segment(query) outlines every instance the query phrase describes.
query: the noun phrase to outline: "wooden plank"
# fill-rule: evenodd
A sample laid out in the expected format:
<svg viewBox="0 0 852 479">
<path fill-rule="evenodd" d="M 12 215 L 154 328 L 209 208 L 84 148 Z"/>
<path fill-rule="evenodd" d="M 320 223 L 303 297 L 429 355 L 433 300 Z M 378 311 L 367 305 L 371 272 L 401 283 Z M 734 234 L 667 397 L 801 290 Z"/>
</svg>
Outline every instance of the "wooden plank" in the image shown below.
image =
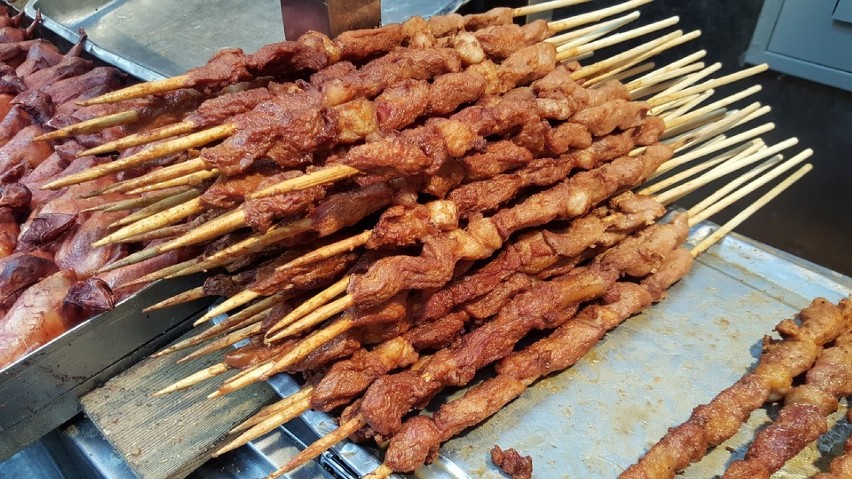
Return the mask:
<svg viewBox="0 0 852 479">
<path fill-rule="evenodd" d="M 224 354 L 218 353 L 179 365 L 174 362 L 181 357 L 181 353 L 160 358 L 148 358 L 82 398 L 83 409 L 117 451 L 121 454 L 141 479 L 177 479 L 185 477 L 206 461 L 219 444 L 223 443 L 228 431 L 278 396 L 266 383 L 260 383 L 217 399 L 209 400 L 205 397 L 226 377 L 236 373 L 232 371 L 189 389 L 158 398 L 149 397 L 150 394 L 196 371 L 220 362 Z"/>
</svg>

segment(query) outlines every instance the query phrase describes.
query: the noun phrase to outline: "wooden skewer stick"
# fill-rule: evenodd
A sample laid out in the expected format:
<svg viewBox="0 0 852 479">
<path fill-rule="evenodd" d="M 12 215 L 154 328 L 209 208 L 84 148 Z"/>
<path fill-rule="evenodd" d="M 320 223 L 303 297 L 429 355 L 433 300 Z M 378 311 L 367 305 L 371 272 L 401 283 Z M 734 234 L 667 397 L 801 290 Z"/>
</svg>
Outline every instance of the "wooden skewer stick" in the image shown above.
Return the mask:
<svg viewBox="0 0 852 479">
<path fill-rule="evenodd" d="M 690 214 L 690 224 L 693 225 L 701 222 L 714 215 L 732 204 L 793 168 L 813 155 L 813 150 L 806 149 L 762 176 L 758 179 L 699 212 L 696 212 L 694 217 Z"/>
<path fill-rule="evenodd" d="M 674 150 L 676 154 L 699 145 L 702 150 L 707 149 L 725 139 L 717 136 L 733 128 L 768 112 L 768 108 L 761 108 L 758 102 L 744 109 L 731 111 L 718 120 L 709 123 L 686 133 L 675 138 L 669 139 L 663 142 Z M 675 161 L 671 160 L 665 164 L 653 175 L 652 179 L 669 170 L 675 165 L 682 164 L 697 156 L 677 155 Z M 697 155 L 691 152 L 687 155 Z"/>
<path fill-rule="evenodd" d="M 670 95 L 655 98 L 648 101 L 652 107 L 664 104 L 676 99 L 688 96 L 735 82 L 766 71 L 768 68 L 768 64 L 762 64 L 714 79 Z"/>
<path fill-rule="evenodd" d="M 283 265 L 277 267 L 276 270 L 280 271 L 321 261 L 355 249 L 367 243 L 372 234 L 372 230 L 367 230 L 357 235 L 326 245 L 297 258 Z"/>
<path fill-rule="evenodd" d="M 722 150 L 723 149 L 757 137 L 762 134 L 772 130 L 775 126 L 774 123 L 767 123 L 729 138 L 722 142 L 697 149 L 683 155 L 677 156 L 663 164 L 657 171 L 656 175 L 660 174 L 687 163 L 707 154 Z"/>
<path fill-rule="evenodd" d="M 259 251 L 268 246 L 311 230 L 312 221 L 306 218 L 286 225 L 278 225 L 271 228 L 265 233 L 260 233 L 253 235 L 210 256 L 203 260 L 197 259 L 195 263 L 177 272 L 171 273 L 165 277 L 172 278 L 202 272 L 225 265 L 245 255 Z"/>
<path fill-rule="evenodd" d="M 614 75 L 611 79 L 620 81 L 621 82 L 625 81 L 629 78 L 633 77 L 642 73 L 653 70 L 656 66 L 654 62 L 648 62 L 624 71 Z M 600 85 L 600 84 L 594 81 L 588 81 L 585 83 L 596 87 Z"/>
<path fill-rule="evenodd" d="M 119 241 L 123 239 L 150 231 L 169 225 L 193 215 L 203 212 L 205 208 L 200 199 L 196 197 L 190 200 L 168 209 L 152 215 L 144 219 L 124 227 L 117 231 L 93 243 L 92 247 L 95 248 Z M 111 269 L 147 259 L 157 255 L 152 255 L 136 261 L 126 262 L 121 265 L 109 269 Z"/>
<path fill-rule="evenodd" d="M 363 479 L 387 479 L 394 472 L 391 468 L 384 464 L 382 464 L 370 473 L 366 475 Z"/>
<path fill-rule="evenodd" d="M 573 6 L 589 2 L 590 0 L 552 0 L 547 2 L 515 8 L 512 15 L 516 17 L 545 12 L 568 6 Z"/>
<path fill-rule="evenodd" d="M 207 296 L 202 287 L 197 287 L 186 291 L 148 307 L 143 309 L 143 312 L 148 312 L 169 307 L 203 298 Z"/>
<path fill-rule="evenodd" d="M 178 194 L 192 190 L 188 188 L 180 188 L 170 191 L 147 195 L 136 198 L 125 199 L 110 203 L 100 204 L 83 210 L 83 212 L 100 211 L 108 212 L 123 211 L 149 206 L 160 201 Z"/>
<path fill-rule="evenodd" d="M 288 337 L 298 335 L 331 318 L 351 307 L 355 304 L 351 296 L 346 295 L 327 304 L 322 305 L 312 312 L 306 315 L 294 323 L 288 326 L 278 333 L 268 338 L 269 343 L 275 341 Z"/>
<path fill-rule="evenodd" d="M 185 121 L 126 136 L 121 138 L 78 153 L 77 157 L 96 155 L 117 151 L 122 151 L 129 148 L 150 143 L 188 133 L 193 131 L 198 127 L 194 123 Z"/>
<path fill-rule="evenodd" d="M 111 103 L 175 90 L 185 88 L 193 87 L 193 82 L 188 75 L 180 75 L 175 77 L 142 83 L 104 94 L 94 98 L 76 103 L 81 106 L 86 106 L 105 103 Z"/>
<path fill-rule="evenodd" d="M 238 313 L 198 334 L 198 335 L 186 339 L 153 354 L 152 357 L 158 357 L 178 351 L 201 343 L 209 339 L 242 327 L 243 324 L 254 320 L 254 317 L 261 315 L 270 310 L 276 305 L 290 298 L 289 296 L 281 293 L 263 299 L 247 307 Z"/>
<path fill-rule="evenodd" d="M 625 84 L 625 88 L 631 92 L 631 99 L 635 99 L 643 97 L 652 88 L 663 82 L 703 69 L 705 65 L 703 62 L 696 62 L 670 71 L 664 74 L 657 75 L 644 79 L 638 79 Z"/>
<path fill-rule="evenodd" d="M 248 196 L 253 199 L 282 194 L 300 190 L 336 181 L 354 176 L 360 173 L 360 170 L 347 165 L 339 164 L 325 167 L 312 173 L 296 177 L 262 189 Z"/>
<path fill-rule="evenodd" d="M 130 225 L 151 217 L 157 213 L 161 213 L 177 206 L 183 205 L 190 201 L 197 199 L 201 194 L 201 192 L 193 188 L 177 194 L 169 196 L 157 202 L 140 209 L 109 225 L 110 228 L 115 228 Z"/>
<path fill-rule="evenodd" d="M 99 165 L 81 172 L 64 177 L 42 186 L 43 189 L 57 189 L 95 179 L 142 164 L 157 158 L 171 154 L 180 152 L 226 138 L 236 132 L 236 124 L 225 124 L 172 140 L 153 145 L 140 152 L 112 162 Z"/>
<path fill-rule="evenodd" d="M 172 194 L 145 207 L 127 216 L 116 221 L 109 225 L 110 228 L 128 225 L 158 213 L 162 212 L 196 198 L 202 193 L 195 189 L 188 189 L 182 192 Z"/>
<path fill-rule="evenodd" d="M 178 364 L 192 360 L 213 352 L 226 348 L 252 336 L 256 335 L 261 332 L 261 322 L 255 323 L 230 333 L 207 344 L 177 361 Z"/>
<path fill-rule="evenodd" d="M 689 209 L 690 218 L 696 217 L 699 213 L 712 205 L 756 176 L 780 163 L 783 158 L 780 154 L 768 160 L 749 171 L 739 176 Z"/>
<path fill-rule="evenodd" d="M 681 116 L 686 114 L 697 106 L 705 101 L 716 92 L 712 89 L 697 95 L 682 105 L 662 115 L 661 118 L 667 123 Z"/>
<path fill-rule="evenodd" d="M 356 322 L 349 315 L 345 315 L 325 328 L 315 331 L 298 343 L 295 347 L 273 362 L 265 363 L 246 373 L 235 377 L 223 384 L 219 389 L 207 397 L 212 399 L 237 390 L 261 380 L 265 380 L 277 371 L 282 371 L 304 359 L 312 352 L 341 334 L 355 326 Z"/>
<path fill-rule="evenodd" d="M 699 164 L 640 190 L 637 194 L 644 195 L 650 195 L 666 189 L 679 183 L 684 180 L 726 161 L 730 161 L 734 162 L 738 160 L 754 153 L 761 148 L 761 144 L 756 142 L 752 142 L 743 144 L 712 159 L 704 161 Z"/>
<path fill-rule="evenodd" d="M 350 277 L 346 276 L 339 280 L 311 298 L 305 301 L 270 328 L 267 333 L 268 342 L 277 339 L 272 335 L 298 321 L 307 315 L 312 313 L 344 292 L 349 283 Z"/>
<path fill-rule="evenodd" d="M 687 129 L 691 121 L 730 105 L 740 100 L 757 93 L 763 89 L 760 85 L 755 85 L 742 91 L 719 100 L 687 114 L 666 122 L 667 126 L 663 136 L 664 138 L 679 134 Z M 682 125 L 684 129 L 676 129 Z"/>
<path fill-rule="evenodd" d="M 244 210 L 238 209 L 222 215 L 196 228 L 173 240 L 151 247 L 130 255 L 105 267 L 102 271 L 107 271 L 140 262 L 180 248 L 197 244 L 217 237 L 246 226 Z M 179 213 L 183 216 L 177 219 L 182 219 L 203 209 L 199 199 L 197 208 L 187 208 Z M 109 240 L 105 238 L 94 245 L 99 247 L 98 243 L 107 244 L 115 242 L 123 238 L 113 238 Z M 148 220 L 144 220 L 130 226 L 135 226 Z M 118 235 L 117 232 L 110 236 Z"/>
<path fill-rule="evenodd" d="M 672 71 L 677 70 L 683 67 L 702 60 L 707 54 L 706 50 L 700 50 L 695 52 L 647 74 L 636 79 L 636 81 L 644 81 L 659 75 L 665 75 Z"/>
<path fill-rule="evenodd" d="M 206 313 L 193 323 L 194 326 L 198 326 L 210 320 L 215 317 L 229 312 L 258 298 L 260 294 L 250 290 L 244 290 L 229 298 Z"/>
<path fill-rule="evenodd" d="M 699 37 L 702 33 L 697 30 L 684 35 L 682 31 L 678 30 L 655 40 L 631 49 L 602 61 L 582 68 L 571 74 L 572 79 L 578 80 L 588 78 L 598 74 L 605 74 L 613 75 L 618 73 L 667 50 L 683 44 Z M 602 81 L 602 78 L 597 78 L 596 81 Z"/>
<path fill-rule="evenodd" d="M 798 138 L 791 138 L 756 153 L 731 165 L 722 165 L 715 168 L 698 179 L 691 180 L 659 195 L 656 199 L 661 203 L 666 205 L 687 194 L 693 191 L 708 181 L 720 178 L 732 172 L 754 163 L 772 156 L 780 152 L 797 144 Z"/>
<path fill-rule="evenodd" d="M 591 12 L 584 14 L 578 15 L 549 23 L 551 30 L 558 31 L 563 31 L 583 25 L 599 22 L 604 19 L 636 8 L 651 2 L 653 0 L 632 0 L 621 4 Z"/>
<path fill-rule="evenodd" d="M 192 259 L 166 267 L 162 269 L 125 283 L 124 286 L 134 286 L 139 284 L 148 283 L 165 278 L 172 274 L 176 273 L 198 262 L 199 258 L 192 258 Z"/>
<path fill-rule="evenodd" d="M 321 438 L 303 450 L 286 464 L 282 467 L 270 474 L 266 479 L 274 479 L 302 465 L 318 456 L 327 450 L 332 446 L 353 434 L 365 424 L 364 420 L 359 417 L 357 417 L 342 424 L 334 431 Z"/>
<path fill-rule="evenodd" d="M 307 385 L 298 391 L 284 398 L 277 402 L 263 408 L 253 416 L 229 431 L 232 434 L 246 430 L 275 414 L 289 409 L 293 406 L 309 398 L 313 391 L 313 386 Z"/>
<path fill-rule="evenodd" d="M 307 386 L 276 404 L 276 408 L 265 414 L 259 414 L 239 426 L 248 428 L 248 430 L 213 453 L 214 458 L 258 438 L 308 410 L 310 405 L 309 398 L 313 390 L 312 386 Z"/>
<path fill-rule="evenodd" d="M 631 30 L 608 36 L 604 38 L 577 46 L 568 48 L 557 47 L 557 60 L 562 61 L 573 58 L 579 55 L 611 46 L 661 30 L 677 24 L 680 21 L 678 15 Z"/>
<path fill-rule="evenodd" d="M 751 216 L 757 211 L 783 192 L 810 171 L 814 167 L 810 164 L 806 164 L 792 175 L 761 197 L 756 202 L 744 209 L 737 215 L 690 250 L 691 254 L 695 257 L 701 254 Z"/>
<path fill-rule="evenodd" d="M 717 62 L 697 72 L 686 77 L 665 90 L 653 96 L 651 100 L 658 98 L 663 97 L 682 91 L 688 87 L 693 85 L 721 69 L 722 65 L 721 63 Z"/>
<path fill-rule="evenodd" d="M 152 394 L 151 397 L 158 397 L 180 390 L 188 388 L 194 385 L 222 374 L 232 369 L 223 363 L 218 363 L 195 373 L 175 383 Z"/>
<path fill-rule="evenodd" d="M 45 141 L 59 139 L 77 135 L 95 132 L 108 128 L 133 123 L 139 120 L 139 115 L 135 110 L 130 110 L 94 118 L 58 129 L 52 132 L 46 133 L 34 138 L 33 141 Z"/>
<path fill-rule="evenodd" d="M 119 241 L 116 243 L 144 243 L 158 239 L 169 238 L 179 235 L 185 232 L 186 228 L 186 225 L 181 224 L 175 225 L 168 226 L 144 233 L 126 238 Z"/>
<path fill-rule="evenodd" d="M 615 19 L 597 23 L 581 29 L 574 30 L 554 36 L 544 41 L 558 45 L 564 45 L 576 42 L 582 42 L 595 39 L 609 32 L 617 29 L 639 18 L 640 14 L 637 10 L 627 15 Z"/>
<path fill-rule="evenodd" d="M 127 194 L 138 194 L 152 191 L 156 191 L 181 186 L 194 186 L 202 183 L 212 178 L 218 177 L 220 173 L 219 169 L 213 168 L 214 169 L 194 172 L 187 175 L 148 185 L 128 191 Z"/>
<path fill-rule="evenodd" d="M 639 17 L 639 12 L 635 11 L 630 14 L 613 20 L 601 23 L 595 24 L 583 29 L 571 31 L 565 34 L 545 40 L 557 45 L 557 52 L 561 52 L 591 43 L 609 34 L 613 31 L 633 21 Z M 594 52 L 595 48 L 589 48 L 576 56 Z"/>
<path fill-rule="evenodd" d="M 146 186 L 181 177 L 188 174 L 206 170 L 209 168 L 207 164 L 202 158 L 194 158 L 171 165 L 157 170 L 151 171 L 140 177 L 119 182 L 103 191 L 104 194 L 115 193 L 126 193 Z"/>
</svg>

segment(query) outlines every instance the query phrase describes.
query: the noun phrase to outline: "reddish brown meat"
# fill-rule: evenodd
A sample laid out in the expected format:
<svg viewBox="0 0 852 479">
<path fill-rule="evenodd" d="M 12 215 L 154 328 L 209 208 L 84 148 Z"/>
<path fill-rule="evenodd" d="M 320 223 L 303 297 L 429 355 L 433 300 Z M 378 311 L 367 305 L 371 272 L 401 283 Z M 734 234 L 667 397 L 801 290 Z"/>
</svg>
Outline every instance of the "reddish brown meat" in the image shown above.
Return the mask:
<svg viewBox="0 0 852 479">
<path fill-rule="evenodd" d="M 56 105 L 60 105 L 72 100 L 79 99 L 87 92 L 95 88 L 107 88 L 111 90 L 121 88 L 127 76 L 113 67 L 97 67 L 92 69 L 87 68 L 82 72 L 43 85 L 40 89 L 49 95 Z"/>
<path fill-rule="evenodd" d="M 317 207 L 312 216 L 312 228 L 322 237 L 336 232 L 348 226 L 352 226 L 373 213 L 387 206 L 393 200 L 393 190 L 385 183 L 376 183 L 363 188 L 359 188 L 354 191 L 335 194 L 329 196 Z"/>
<path fill-rule="evenodd" d="M 123 286 L 127 283 L 146 275 L 183 261 L 196 255 L 197 251 L 191 248 L 181 248 L 164 254 L 139 263 L 118 268 L 96 276 L 104 281 L 114 293 L 116 304 L 147 285 L 143 284 L 130 287 Z M 159 242 L 155 241 L 148 246 L 154 246 Z"/>
<path fill-rule="evenodd" d="M 55 260 L 58 267 L 63 270 L 73 270 L 79 280 L 85 280 L 96 274 L 98 270 L 111 263 L 126 256 L 128 252 L 128 245 L 118 243 L 94 248 L 90 245 L 110 232 L 109 225 L 114 222 L 126 216 L 126 212 L 98 212 L 92 214 L 81 223 L 74 234 L 65 239 L 55 253 Z"/>
<path fill-rule="evenodd" d="M 20 131 L 32 123 L 32 118 L 23 107 L 14 104 L 12 107 L 0 123 L 0 146 L 3 146 L 9 142 Z"/>
<path fill-rule="evenodd" d="M 0 148 L 0 172 L 6 172 L 20 164 L 25 164 L 30 169 L 34 169 L 53 153 L 51 146 L 47 142 L 33 141 L 34 138 L 44 133 L 43 129 L 36 125 L 31 125 L 21 130 L 7 143 Z"/>
<path fill-rule="evenodd" d="M 0 259 L 5 258 L 12 254 L 15 250 L 17 245 L 17 241 L 20 231 L 19 226 L 12 209 L 7 207 L 0 207 Z"/>
<path fill-rule="evenodd" d="M 62 213 L 43 213 L 28 220 L 23 227 L 18 239 L 16 251 L 23 252 L 29 252 L 34 250 L 55 251 L 66 237 L 77 228 L 77 215 Z"/>
<path fill-rule="evenodd" d="M 72 286 L 63 300 L 62 311 L 63 316 L 73 323 L 78 323 L 86 320 L 100 313 L 113 309 L 115 304 L 115 300 L 111 290 L 105 282 L 97 278 L 90 278 L 84 281 L 79 281 Z"/>
<path fill-rule="evenodd" d="M 44 257 L 44 252 L 35 254 L 15 253 L 0 260 L 0 313 L 4 316 L 22 292 L 32 285 L 58 271 L 53 261 Z"/>
<path fill-rule="evenodd" d="M 62 307 L 65 296 L 75 280 L 73 272 L 58 272 L 27 289 L 17 300 L 0 324 L 0 368 L 7 366 L 26 353 L 35 349 L 65 332 L 75 324 L 62 315 Z"/>
<path fill-rule="evenodd" d="M 522 456 L 516 450 L 511 448 L 504 451 L 496 444 L 490 453 L 492 462 L 506 474 L 513 479 L 531 479 L 533 469 L 533 465 L 531 456 Z"/>
<path fill-rule="evenodd" d="M 76 57 L 64 57 L 61 62 L 53 66 L 37 71 L 23 79 L 29 89 L 41 89 L 64 79 L 82 75 L 90 71 L 93 65 L 91 61 Z"/>
<path fill-rule="evenodd" d="M 658 272 L 647 278 L 639 285 L 627 282 L 617 283 L 603 296 L 604 305 L 588 305 L 572 320 L 562 325 L 547 337 L 522 350 L 512 353 L 498 364 L 496 377 L 489 379 L 470 389 L 460 398 L 446 403 L 429 419 L 425 416 L 419 416 L 406 422 L 403 428 L 393 437 L 384 462 L 396 471 L 413 471 L 435 455 L 441 443 L 489 417 L 518 396 L 538 378 L 573 365 L 589 351 L 608 330 L 617 326 L 628 317 L 644 309 L 654 300 L 659 300 L 666 289 L 688 272 L 693 259 L 687 250 L 680 248 L 670 253 Z M 569 313 L 561 322 L 572 318 Z M 671 228 L 659 227 L 660 232 Z"/>
<path fill-rule="evenodd" d="M 41 40 L 29 48 L 26 58 L 15 70 L 16 75 L 21 78 L 25 78 L 35 72 L 55 65 L 62 61 L 63 55 L 59 52 L 57 47 L 50 42 Z"/>
</svg>

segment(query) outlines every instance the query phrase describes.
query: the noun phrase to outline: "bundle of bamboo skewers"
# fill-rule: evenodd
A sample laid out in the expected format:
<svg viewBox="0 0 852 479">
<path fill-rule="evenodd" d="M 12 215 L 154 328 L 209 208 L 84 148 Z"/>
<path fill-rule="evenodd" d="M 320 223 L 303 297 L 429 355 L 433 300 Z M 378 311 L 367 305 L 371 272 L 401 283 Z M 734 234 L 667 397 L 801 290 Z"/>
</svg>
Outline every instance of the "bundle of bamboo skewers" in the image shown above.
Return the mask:
<svg viewBox="0 0 852 479">
<path fill-rule="evenodd" d="M 341 427 L 273 474 L 280 476 L 352 434 L 390 441 L 388 461 L 374 476 L 416 468 L 445 440 L 488 416 L 453 422 L 453 402 L 441 408 L 443 424 L 416 416 L 402 424 L 402 416 L 446 386 L 464 386 L 470 372 L 499 360 L 494 382 L 470 390 L 468 401 L 510 401 L 540 376 L 571 366 L 595 341 L 564 362 L 520 373 L 512 365 L 536 350 L 511 352 L 516 341 L 535 328 L 555 331 L 541 349 L 578 341 L 577 324 L 587 325 L 594 340 L 661 297 L 688 269 L 691 259 L 811 169 L 807 164 L 686 256 L 680 247 L 690 227 L 793 169 L 813 153 L 808 149 L 784 162 L 780 153 L 796 144 L 795 138 L 768 147 L 758 137 L 773 128 L 771 122 L 727 137 L 728 132 L 769 112 L 758 103 L 730 112 L 729 106 L 759 91 L 755 86 L 701 107 L 717 88 L 766 70 L 765 65 L 699 83 L 720 68 L 703 64 L 703 50 L 658 69 L 646 60 L 700 36 L 676 31 L 587 66 L 579 64 L 593 52 L 674 26 L 678 17 L 614 34 L 640 15 L 630 11 L 651 0 L 637 0 L 546 24 L 513 25 L 512 17 L 583 2 L 558 0 L 528 8 L 494 10 L 483 15 L 418 20 L 332 39 L 313 34 L 247 55 L 227 51 L 182 77 L 140 85 L 86 102 L 91 105 L 121 101 L 111 114 L 44 135 L 46 140 L 146 121 L 146 107 L 190 93 L 207 97 L 180 122 L 127 136 L 81 155 L 125 151 L 119 158 L 45 186 L 57 188 L 174 158 L 95 194 L 122 193 L 130 197 L 102 208 L 135 211 L 93 246 L 158 238 L 163 242 L 107 266 L 112 269 L 185 248 L 207 245 L 205 254 L 139 279 L 137 283 L 223 268 L 232 273 L 153 307 L 165 307 L 217 291 L 230 297 L 199 320 L 199 325 L 226 312 L 231 317 L 158 355 L 206 343 L 184 361 L 252 339 L 228 359 L 158 392 L 163 395 L 239 369 L 211 397 L 229 392 L 284 371 L 308 371 L 311 381 L 298 393 L 266 409 L 238 428 L 240 435 L 218 453 L 248 442 L 312 407 L 342 411 Z M 693 190 L 764 160 L 670 223 L 655 224 L 666 206 Z M 374 405 L 389 387 L 412 386 L 389 417 Z M 625 191 L 700 158 L 710 158 L 632 193 Z M 338 389 L 354 375 L 364 383 L 344 394 Z M 425 431 L 435 436 L 428 445 L 411 443 Z M 547 294 L 559 299 L 542 306 L 535 299 Z M 513 393 L 498 400 L 490 387 Z M 182 188 L 164 197 L 150 192 Z M 419 450 L 414 460 L 399 452 Z M 505 345 L 492 346 L 498 334 Z M 297 77 L 303 82 L 276 82 Z"/>
</svg>

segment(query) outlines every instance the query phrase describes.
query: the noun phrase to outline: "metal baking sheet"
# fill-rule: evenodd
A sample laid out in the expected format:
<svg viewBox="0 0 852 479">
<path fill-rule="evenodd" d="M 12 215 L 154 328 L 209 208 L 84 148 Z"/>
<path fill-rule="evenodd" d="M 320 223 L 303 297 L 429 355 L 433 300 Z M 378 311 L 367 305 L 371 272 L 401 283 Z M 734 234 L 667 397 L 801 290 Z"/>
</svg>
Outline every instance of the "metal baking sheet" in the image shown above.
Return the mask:
<svg viewBox="0 0 852 479">
<path fill-rule="evenodd" d="M 70 419 L 80 411 L 79 398 L 111 377 L 172 340 L 191 326 L 189 319 L 204 311 L 211 301 L 204 299 L 149 313 L 142 313 L 143 308 L 172 296 L 178 290 L 173 282 L 161 281 L 142 290 L 118 304 L 114 309 L 84 322 L 0 371 L 0 462 Z M 189 279 L 194 287 L 201 284 L 201 276 Z"/>
<path fill-rule="evenodd" d="M 279 0 L 255 0 L 244 2 L 223 0 L 30 0 L 25 7 L 26 14 L 32 18 L 37 10 L 41 10 L 45 26 L 71 42 L 79 40 L 78 29 L 82 27 L 86 30 L 89 40 L 85 47 L 89 53 L 143 80 L 154 80 L 181 74 L 190 68 L 202 65 L 218 50 L 229 47 L 241 48 L 247 52 L 253 52 L 263 45 L 284 40 L 284 31 Z M 446 0 L 436 1 L 406 0 L 383 2 L 382 21 L 386 23 L 397 22 L 414 15 L 427 16 L 454 11 L 467 0 Z"/>
<path fill-rule="evenodd" d="M 539 381 L 486 422 L 442 446 L 439 461 L 418 471 L 416 477 L 431 479 L 505 478 L 491 463 L 489 451 L 495 444 L 533 456 L 535 478 L 613 478 L 635 461 L 671 427 L 684 421 L 698 404 L 705 403 L 744 374 L 758 360 L 761 338 L 772 331 L 776 324 L 807 306 L 814 297 L 821 296 L 835 302 L 852 292 L 852 279 L 740 237 L 730 236 L 699 258 L 689 275 L 671 289 L 668 298 L 609 333 L 577 366 Z M 852 429 L 843 417 L 846 405 L 830 419 L 834 426 L 817 444 L 809 446 L 774 477 L 789 479 L 810 477 L 839 452 Z M 680 476 L 687 479 L 713 477 L 723 472 L 727 463 L 743 455 L 756 430 L 767 423 L 772 408 L 757 411 L 737 435 Z M 379 465 L 371 450 L 346 442 L 322 459 L 339 461 L 361 475 Z M 334 427 L 330 417 L 313 411 L 302 418 L 321 435 Z M 712 227 L 705 225 L 693 231 L 693 241 L 707 236 Z M 461 391 L 439 397 L 439 403 L 461 395 Z M 293 387 L 281 384 L 282 393 Z"/>
</svg>

